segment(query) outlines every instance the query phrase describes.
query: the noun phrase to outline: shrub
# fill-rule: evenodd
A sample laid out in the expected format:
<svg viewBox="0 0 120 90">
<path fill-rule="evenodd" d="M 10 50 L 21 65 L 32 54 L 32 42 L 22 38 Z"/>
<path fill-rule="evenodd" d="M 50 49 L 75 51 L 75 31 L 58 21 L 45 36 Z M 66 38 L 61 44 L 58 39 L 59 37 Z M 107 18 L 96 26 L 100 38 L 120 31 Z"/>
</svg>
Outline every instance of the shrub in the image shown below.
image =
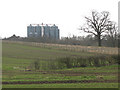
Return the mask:
<svg viewBox="0 0 120 90">
<path fill-rule="evenodd" d="M 118 59 L 119 60 L 117 56 L 116 54 L 116 56 L 104 55 L 96 55 L 92 56 L 85 56 L 87 57 L 83 56 L 77 57 L 73 56 L 58 58 L 57 58 L 54 60 L 52 60 L 42 61 L 41 64 L 42 69 L 47 70 L 52 70 L 61 69 L 68 68 L 83 67 L 89 67 L 87 66 L 99 67 L 103 66 L 110 65 L 118 63 Z M 34 66 L 35 70 L 39 70 L 40 66 L 39 61 L 37 60 L 35 61 L 34 62 Z"/>
<path fill-rule="evenodd" d="M 35 70 L 39 70 L 40 69 L 40 65 L 39 60 L 34 61 L 33 63 Z"/>
<path fill-rule="evenodd" d="M 70 59 L 73 59 L 69 57 L 65 57 L 63 58 L 58 59 L 58 63 L 60 67 L 62 68 L 62 66 L 60 66 L 60 64 L 63 65 L 64 68 L 66 65 L 66 68 L 72 68 L 72 60 Z"/>
<path fill-rule="evenodd" d="M 119 64 L 120 64 L 120 55 L 119 54 L 117 55 L 112 55 L 111 57 L 116 60 L 116 63 Z"/>
</svg>

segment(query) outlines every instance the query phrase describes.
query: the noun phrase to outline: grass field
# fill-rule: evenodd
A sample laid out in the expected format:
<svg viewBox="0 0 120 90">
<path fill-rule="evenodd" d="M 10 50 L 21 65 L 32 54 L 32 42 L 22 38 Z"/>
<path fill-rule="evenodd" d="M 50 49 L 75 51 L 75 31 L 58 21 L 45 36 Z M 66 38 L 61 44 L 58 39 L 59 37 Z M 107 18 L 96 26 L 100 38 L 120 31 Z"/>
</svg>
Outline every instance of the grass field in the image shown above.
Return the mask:
<svg viewBox="0 0 120 90">
<path fill-rule="evenodd" d="M 2 50 L 3 56 L 3 61 L 2 65 L 3 77 L 2 84 L 3 82 L 3 88 L 62 88 L 60 87 L 67 88 L 118 88 L 118 65 L 116 64 L 108 66 L 96 67 L 80 67 L 72 68 L 66 69 L 68 68 L 62 69 L 52 70 L 44 69 L 48 66 L 46 62 L 50 62 L 55 59 L 58 58 L 69 56 L 85 56 L 83 57 L 90 56 L 95 56 L 97 53 L 81 51 L 74 51 L 62 49 L 58 49 L 38 46 L 24 44 L 8 42 L 3 42 L 3 52 Z M 31 65 L 35 60 L 38 60 L 40 63 L 40 70 L 37 70 L 37 71 L 33 69 L 29 71 L 24 70 L 27 68 L 29 69 Z"/>
</svg>

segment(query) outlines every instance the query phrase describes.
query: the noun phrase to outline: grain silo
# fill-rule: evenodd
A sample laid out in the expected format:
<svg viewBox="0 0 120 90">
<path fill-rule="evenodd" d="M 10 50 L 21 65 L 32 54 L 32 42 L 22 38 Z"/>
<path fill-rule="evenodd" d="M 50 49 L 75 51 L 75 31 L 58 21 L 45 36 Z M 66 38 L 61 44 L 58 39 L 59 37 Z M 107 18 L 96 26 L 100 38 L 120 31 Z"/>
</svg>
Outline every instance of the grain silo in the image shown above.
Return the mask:
<svg viewBox="0 0 120 90">
<path fill-rule="evenodd" d="M 41 23 L 43 24 L 31 24 L 28 26 L 27 27 L 27 37 L 45 37 L 53 39 L 59 39 L 59 32 L 58 25 L 57 27 L 54 23 L 54 25 L 49 24 L 45 24 Z"/>
</svg>

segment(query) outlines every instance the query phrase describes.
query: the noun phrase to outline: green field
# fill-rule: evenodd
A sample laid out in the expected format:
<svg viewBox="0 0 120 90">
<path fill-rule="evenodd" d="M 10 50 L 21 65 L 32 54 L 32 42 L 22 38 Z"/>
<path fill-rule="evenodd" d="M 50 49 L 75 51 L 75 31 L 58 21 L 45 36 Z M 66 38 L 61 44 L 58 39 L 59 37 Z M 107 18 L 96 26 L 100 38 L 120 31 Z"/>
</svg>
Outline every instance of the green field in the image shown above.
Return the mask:
<svg viewBox="0 0 120 90">
<path fill-rule="evenodd" d="M 49 70 L 49 64 L 52 64 L 49 62 L 51 62 L 57 58 L 68 57 L 75 56 L 73 57 L 77 57 L 84 56 L 82 57 L 90 56 L 94 56 L 98 53 L 83 52 L 73 51 L 58 49 L 35 46 L 33 44 L 33 46 L 25 44 L 14 43 L 10 42 L 3 42 L 2 45 L 3 45 L 2 50 L 3 48 L 2 54 L 3 52 L 2 63 L 2 69 L 3 75 L 2 79 L 3 84 L 3 88 L 62 88 L 60 87 L 67 88 L 112 88 L 118 88 L 118 65 L 116 64 L 108 66 L 96 67 L 84 67 L 68 68 L 53 70 Z M 37 60 L 40 62 L 40 68 L 39 70 L 35 70 L 31 68 L 33 63 L 36 59 Z M 25 69 L 29 69 L 28 71 Z"/>
</svg>

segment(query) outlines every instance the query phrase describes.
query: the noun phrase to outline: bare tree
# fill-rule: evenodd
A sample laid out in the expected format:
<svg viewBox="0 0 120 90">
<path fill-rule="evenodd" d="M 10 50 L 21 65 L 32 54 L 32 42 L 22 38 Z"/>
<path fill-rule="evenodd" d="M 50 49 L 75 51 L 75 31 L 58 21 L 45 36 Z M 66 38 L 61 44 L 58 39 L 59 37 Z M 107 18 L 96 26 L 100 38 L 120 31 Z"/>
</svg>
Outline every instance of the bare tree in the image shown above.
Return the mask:
<svg viewBox="0 0 120 90">
<path fill-rule="evenodd" d="M 92 11 L 92 16 L 90 17 L 85 17 L 86 21 L 86 22 L 85 26 L 84 26 L 79 29 L 87 33 L 90 33 L 96 36 L 98 40 L 98 46 L 101 46 L 102 34 L 106 32 L 107 30 L 107 28 L 109 20 L 109 12 L 104 11 L 100 13 L 96 12 L 97 11 Z"/>
<path fill-rule="evenodd" d="M 117 45 L 118 37 L 118 28 L 115 22 L 109 21 L 107 28 L 108 32 L 107 31 L 108 37 L 110 40 L 113 47 L 115 47 Z"/>
</svg>

